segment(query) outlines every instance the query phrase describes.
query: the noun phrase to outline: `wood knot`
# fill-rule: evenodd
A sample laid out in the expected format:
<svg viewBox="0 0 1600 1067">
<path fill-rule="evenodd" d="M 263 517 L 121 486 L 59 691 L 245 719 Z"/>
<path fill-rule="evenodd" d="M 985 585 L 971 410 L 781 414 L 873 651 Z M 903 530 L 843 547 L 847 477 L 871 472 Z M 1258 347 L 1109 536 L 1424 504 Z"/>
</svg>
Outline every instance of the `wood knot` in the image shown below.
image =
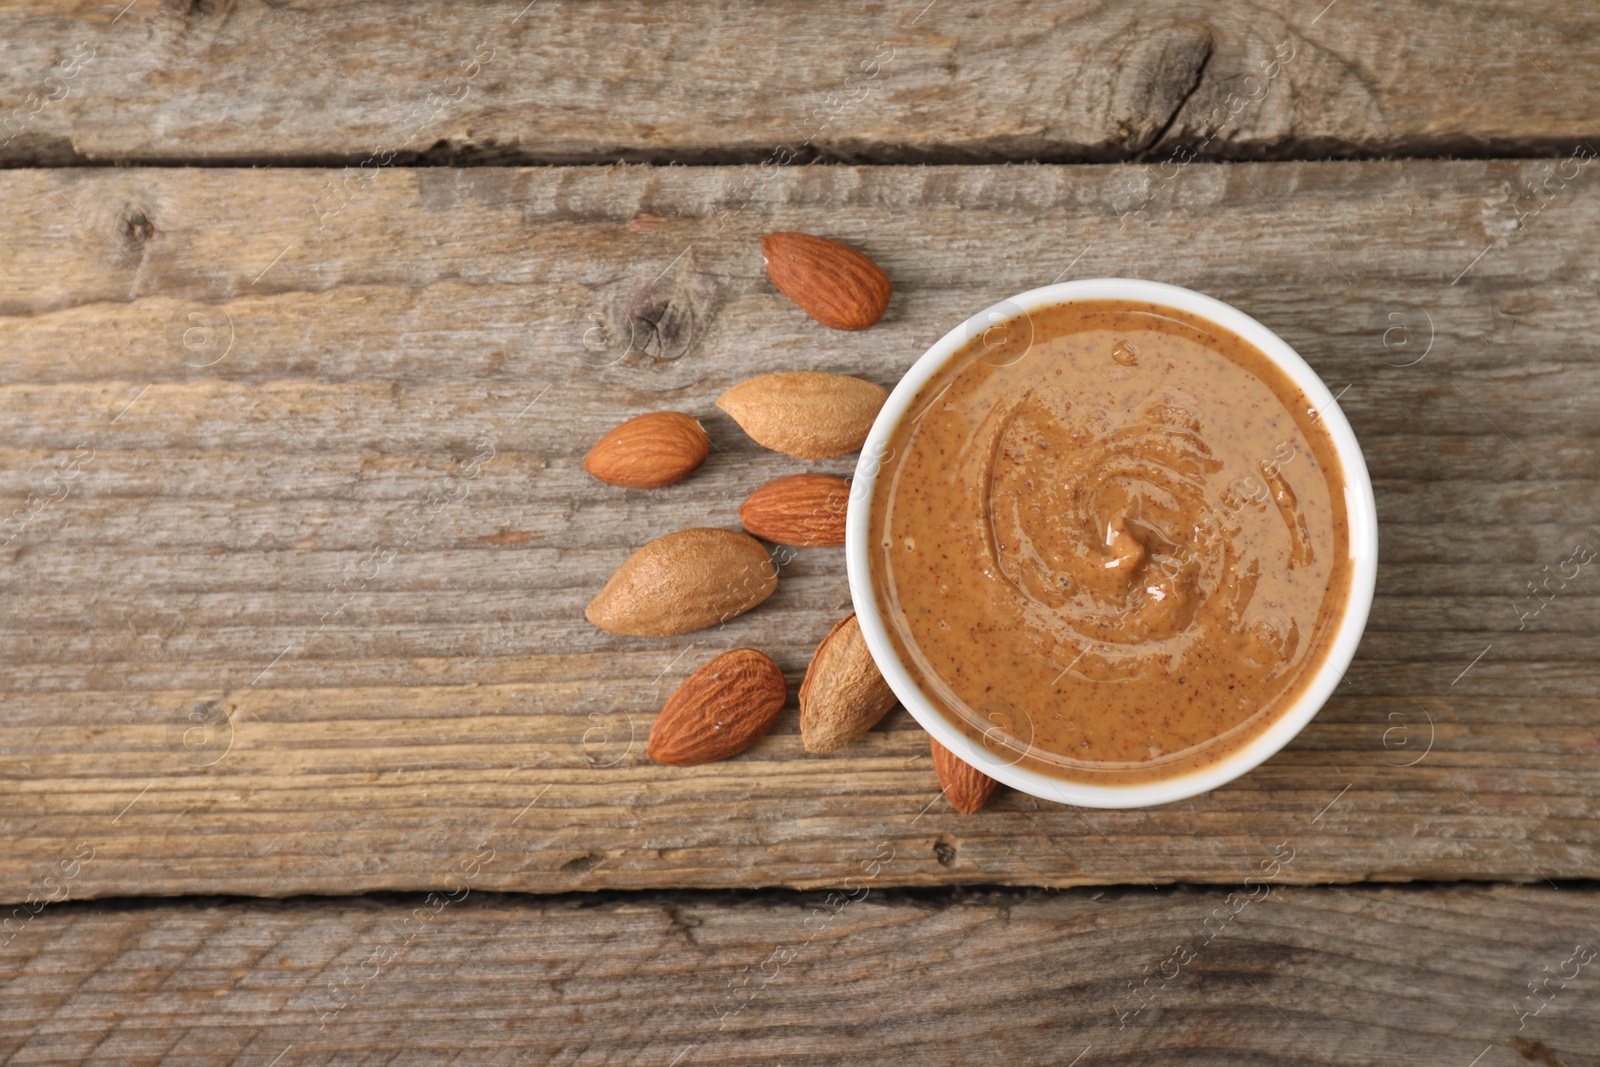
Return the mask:
<svg viewBox="0 0 1600 1067">
<path fill-rule="evenodd" d="M 584 873 L 592 869 L 605 859 L 605 854 L 596 852 L 589 852 L 569 860 L 561 865 L 560 871 L 564 873 Z"/>
<path fill-rule="evenodd" d="M 656 360 L 678 359 L 694 345 L 697 322 L 692 303 L 680 298 L 675 280 L 659 279 L 636 290 L 627 305 L 626 314 L 633 328 L 632 333 L 638 345 L 636 350 Z"/>
<path fill-rule="evenodd" d="M 696 269 L 689 251 L 656 277 L 637 285 L 606 314 L 595 316 L 598 324 L 585 336 L 586 363 L 602 366 L 623 362 L 661 364 L 675 361 L 692 352 L 706 331 L 722 299 L 714 276 Z"/>
<path fill-rule="evenodd" d="M 135 211 L 125 216 L 121 221 L 119 227 L 120 233 L 126 238 L 133 242 L 142 244 L 150 240 L 156 231 L 154 225 L 142 211 Z"/>
<path fill-rule="evenodd" d="M 1173 128 L 1184 108 L 1199 88 L 1214 49 L 1213 31 L 1202 23 L 1180 22 L 1137 28 L 1136 43 L 1119 66 L 1119 75 L 1112 87 L 1111 121 L 1128 154 L 1134 156 L 1156 147 Z"/>
<path fill-rule="evenodd" d="M 163 10 L 187 19 L 201 19 L 214 12 L 217 5 L 215 0 L 162 0 L 161 6 Z"/>
</svg>

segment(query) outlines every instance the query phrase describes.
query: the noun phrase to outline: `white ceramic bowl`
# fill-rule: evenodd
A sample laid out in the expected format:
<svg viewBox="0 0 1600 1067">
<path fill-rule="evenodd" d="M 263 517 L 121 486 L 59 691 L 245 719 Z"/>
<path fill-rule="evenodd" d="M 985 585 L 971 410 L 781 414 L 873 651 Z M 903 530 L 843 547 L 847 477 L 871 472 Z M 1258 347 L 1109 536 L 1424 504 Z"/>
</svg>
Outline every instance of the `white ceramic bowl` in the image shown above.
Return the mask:
<svg viewBox="0 0 1600 1067">
<path fill-rule="evenodd" d="M 1377 562 L 1377 518 L 1371 482 L 1358 442 L 1328 387 L 1289 345 L 1250 316 L 1216 299 L 1173 285 L 1130 279 L 1095 279 L 1060 283 L 1028 291 L 977 314 L 936 342 L 907 372 L 886 401 L 860 454 L 848 511 L 846 539 L 847 566 L 853 602 L 867 644 L 890 687 L 919 724 L 951 752 L 1006 785 L 1042 799 L 1098 808 L 1141 807 L 1184 799 L 1222 785 L 1254 769 L 1285 746 L 1312 719 L 1338 685 L 1360 641 L 1374 593 Z M 1027 313 L 1047 306 L 1083 300 L 1143 301 L 1185 311 L 1226 328 L 1257 347 L 1305 392 L 1330 436 L 1343 469 L 1352 567 L 1348 603 L 1326 658 L 1297 701 L 1255 739 L 1226 758 L 1189 774 L 1140 785 L 1108 786 L 1068 782 L 1025 768 L 967 737 L 930 704 L 893 648 L 874 595 L 869 564 L 869 514 L 874 484 L 889 435 L 923 385 L 971 338 L 991 330 L 1011 331 L 1010 344 L 1029 341 L 1014 332 L 1030 329 Z"/>
</svg>

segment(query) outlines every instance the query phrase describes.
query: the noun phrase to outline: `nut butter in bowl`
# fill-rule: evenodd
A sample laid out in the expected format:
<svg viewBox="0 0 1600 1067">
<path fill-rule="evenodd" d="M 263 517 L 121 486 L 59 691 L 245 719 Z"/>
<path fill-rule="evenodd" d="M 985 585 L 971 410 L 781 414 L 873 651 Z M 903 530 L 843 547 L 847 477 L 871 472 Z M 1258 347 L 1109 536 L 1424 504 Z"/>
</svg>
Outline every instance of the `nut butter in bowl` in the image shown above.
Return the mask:
<svg viewBox="0 0 1600 1067">
<path fill-rule="evenodd" d="M 1042 799 L 1098 807 L 1135 807 L 1184 799 L 1248 773 L 1288 743 L 1325 703 L 1355 653 L 1372 599 L 1377 561 L 1376 514 L 1370 480 L 1356 439 L 1329 389 L 1285 342 L 1238 309 L 1186 289 L 1143 280 L 1103 279 L 1058 284 L 1027 292 L 984 311 L 945 336 L 917 361 L 886 402 L 862 452 L 848 513 L 846 550 L 854 604 L 868 647 L 898 699 L 937 741 L 985 774 Z"/>
</svg>

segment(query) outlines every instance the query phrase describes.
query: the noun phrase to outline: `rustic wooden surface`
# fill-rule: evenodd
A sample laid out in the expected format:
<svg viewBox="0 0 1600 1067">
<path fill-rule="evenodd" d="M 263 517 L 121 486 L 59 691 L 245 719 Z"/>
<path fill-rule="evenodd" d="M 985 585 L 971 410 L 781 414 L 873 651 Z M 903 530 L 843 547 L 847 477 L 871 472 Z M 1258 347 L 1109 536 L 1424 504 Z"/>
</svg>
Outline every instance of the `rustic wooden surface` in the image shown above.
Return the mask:
<svg viewBox="0 0 1600 1067">
<path fill-rule="evenodd" d="M 1597 911 L 1592 893 L 1503 887 L 1272 889 L 1262 886 L 1230 899 L 1223 891 L 983 892 L 935 901 L 870 893 L 852 904 L 818 894 L 725 902 L 701 895 L 599 902 L 466 896 L 453 903 L 411 898 L 343 901 L 138 903 L 55 907 L 30 919 L 0 958 L 0 1061 L 12 1064 L 485 1064 L 1003 1064 L 1089 1067 L 1142 1064 L 1446 1065 L 1593 1064 L 1600 1035 L 1594 988 Z"/>
<path fill-rule="evenodd" d="M 793 168 L 761 174 L 743 168 L 385 169 L 332 201 L 326 171 L 19 170 L 0 175 L 11 252 L 0 264 L 6 380 L 0 394 L 8 493 L 0 744 L 9 759 L 0 804 L 0 899 L 20 900 L 81 843 L 95 849 L 73 896 L 234 892 L 269 896 L 440 888 L 480 843 L 497 851 L 480 887 L 514 890 L 838 885 L 885 841 L 898 851 L 884 884 L 1239 882 L 1275 843 L 1299 847 L 1286 881 L 1591 878 L 1600 872 L 1592 566 L 1569 563 L 1577 545 L 1600 549 L 1593 436 L 1600 408 L 1594 328 L 1596 189 L 1587 169 L 1543 200 L 1529 188 L 1560 168 L 1557 161 L 1192 165 L 1165 181 L 1160 167 Z M 1347 681 L 1301 738 L 1254 774 L 1194 801 L 1134 812 L 1082 811 L 1007 793 L 978 817 L 957 817 L 938 795 L 921 731 L 899 710 L 865 741 L 827 758 L 804 754 L 792 704 L 772 736 L 738 759 L 701 769 L 659 768 L 642 757 L 652 715 L 679 680 L 715 653 L 745 644 L 771 651 L 796 686 L 815 643 L 848 607 L 841 549 L 800 550 L 768 604 L 722 629 L 671 639 L 621 639 L 590 628 L 581 608 L 617 564 L 646 539 L 687 525 L 735 524 L 737 504 L 759 483 L 800 469 L 849 470 L 849 459 L 809 465 L 760 450 L 711 405 L 733 380 L 768 371 L 819 367 L 891 384 L 934 337 L 992 301 L 1058 277 L 1134 274 L 1201 288 L 1250 311 L 1293 343 L 1340 395 L 1376 478 L 1384 560 L 1368 633 Z M 898 285 L 884 324 L 860 335 L 825 332 L 769 285 L 756 246 L 765 231 L 820 228 L 870 251 Z M 578 468 L 589 442 L 623 417 L 664 406 L 703 416 L 718 449 L 695 477 L 661 492 L 600 486 Z M 1578 569 L 1536 617 L 1529 584 Z"/>
<path fill-rule="evenodd" d="M 1274 4 L 853 4 L 540 0 L 454 6 L 302 0 L 0 1 L 0 438 L 0 1064 L 180 1065 L 889 1062 L 1554 1065 L 1600 1064 L 1595 966 L 1572 962 L 1600 945 L 1596 595 L 1584 554 L 1600 548 L 1595 154 L 1600 15 L 1592 5 L 1461 0 Z M 1341 397 L 1377 483 L 1383 557 L 1371 625 L 1345 684 L 1291 748 L 1242 781 L 1193 801 L 1140 812 L 1087 812 L 1004 793 L 980 816 L 960 818 L 938 796 L 921 731 L 898 709 L 866 741 L 827 758 L 804 754 L 792 705 L 772 736 L 733 762 L 685 771 L 642 758 L 654 709 L 698 663 L 739 644 L 771 650 L 797 687 L 811 649 L 849 601 L 838 549 L 785 553 L 773 601 L 722 630 L 664 640 L 617 639 L 588 628 L 580 609 L 611 569 L 648 537 L 690 524 L 730 525 L 751 488 L 796 470 L 849 471 L 763 453 L 710 404 L 723 387 L 751 373 L 817 367 L 891 383 L 933 339 L 991 301 L 1054 279 L 1120 274 L 1184 283 L 1242 306 L 1291 341 Z M 824 331 L 771 289 L 755 243 L 779 227 L 841 236 L 876 256 L 897 284 L 887 320 L 861 336 Z M 699 414 L 718 446 L 702 472 L 664 492 L 595 485 L 577 467 L 589 441 L 622 417 L 661 406 Z M 705 167 L 399 169 L 409 164 L 608 164 L 619 160 Z M 792 167 L 808 161 L 961 166 Z"/>
<path fill-rule="evenodd" d="M 502 162 L 896 162 L 1105 161 L 1192 152 L 1210 159 L 1564 152 L 1600 129 L 1591 71 L 1600 60 L 1600 12 L 1591 4 L 1428 0 L 1186 4 L 1176 1 L 998 5 L 980 0 L 910 0 L 842 6 L 819 0 L 752 6 L 733 0 L 541 0 L 453 5 L 445 17 L 431 0 L 376 4 L 305 0 L 110 3 L 13 0 L 1 6 L 0 100 L 15 118 L 0 130 L 0 162 L 16 165 L 99 163 L 353 164 L 382 152 L 403 163 L 418 159 Z"/>
</svg>

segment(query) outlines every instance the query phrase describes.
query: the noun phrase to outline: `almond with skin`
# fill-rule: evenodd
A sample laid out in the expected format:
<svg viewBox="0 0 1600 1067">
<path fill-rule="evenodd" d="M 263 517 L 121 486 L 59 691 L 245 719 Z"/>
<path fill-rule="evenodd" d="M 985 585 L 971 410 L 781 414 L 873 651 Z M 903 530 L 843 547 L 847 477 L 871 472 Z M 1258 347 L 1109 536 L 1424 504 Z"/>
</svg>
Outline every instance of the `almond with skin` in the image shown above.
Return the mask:
<svg viewBox="0 0 1600 1067">
<path fill-rule="evenodd" d="M 799 693 L 802 738 L 806 751 L 816 754 L 830 753 L 865 735 L 898 702 L 872 658 L 854 613 L 834 626 L 820 644 L 809 667 Z"/>
<path fill-rule="evenodd" d="M 664 706 L 650 732 L 646 753 L 651 760 L 659 763 L 688 766 L 718 761 L 740 753 L 764 736 L 776 721 L 788 697 L 784 675 L 771 658 L 753 649 L 738 649 L 717 656 L 686 679 Z"/>
<path fill-rule="evenodd" d="M 764 546 L 747 534 L 721 529 L 693 528 L 659 537 L 639 549 L 618 569 L 586 609 L 586 616 L 595 626 L 612 633 L 636 636 L 666 636 L 686 633 L 712 626 L 750 610 L 770 596 L 777 586 L 777 572 Z"/>
<path fill-rule="evenodd" d="M 800 233 L 780 232 L 762 238 L 761 249 L 769 275 L 777 288 L 815 320 L 835 330 L 861 331 L 877 323 L 886 311 L 893 288 L 889 278 L 879 266 L 860 251 L 833 240 Z"/>
<path fill-rule="evenodd" d="M 851 485 L 845 479 L 829 475 L 805 473 L 779 478 L 760 487 L 742 505 L 739 512 L 741 523 L 746 531 L 767 541 L 794 546 L 836 546 L 845 544 L 846 515 Z"/>
<path fill-rule="evenodd" d="M 583 462 L 583 469 L 607 484 L 631 488 L 653 488 L 671 485 L 685 478 L 702 464 L 710 451 L 709 437 L 696 419 L 678 412 L 653 412 L 627 420 L 603 436 L 591 449 Z"/>
<path fill-rule="evenodd" d="M 932 759 L 939 781 L 948 800 L 955 809 L 963 814 L 972 814 L 984 807 L 999 785 L 996 781 L 962 761 L 938 742 L 930 737 Z"/>
<path fill-rule="evenodd" d="M 768 448 L 804 459 L 828 459 L 860 449 L 889 393 L 879 385 L 851 376 L 805 371 L 768 374 L 746 380 L 728 389 L 717 401 L 717 406 L 733 418 L 754 440 Z"/>
</svg>

